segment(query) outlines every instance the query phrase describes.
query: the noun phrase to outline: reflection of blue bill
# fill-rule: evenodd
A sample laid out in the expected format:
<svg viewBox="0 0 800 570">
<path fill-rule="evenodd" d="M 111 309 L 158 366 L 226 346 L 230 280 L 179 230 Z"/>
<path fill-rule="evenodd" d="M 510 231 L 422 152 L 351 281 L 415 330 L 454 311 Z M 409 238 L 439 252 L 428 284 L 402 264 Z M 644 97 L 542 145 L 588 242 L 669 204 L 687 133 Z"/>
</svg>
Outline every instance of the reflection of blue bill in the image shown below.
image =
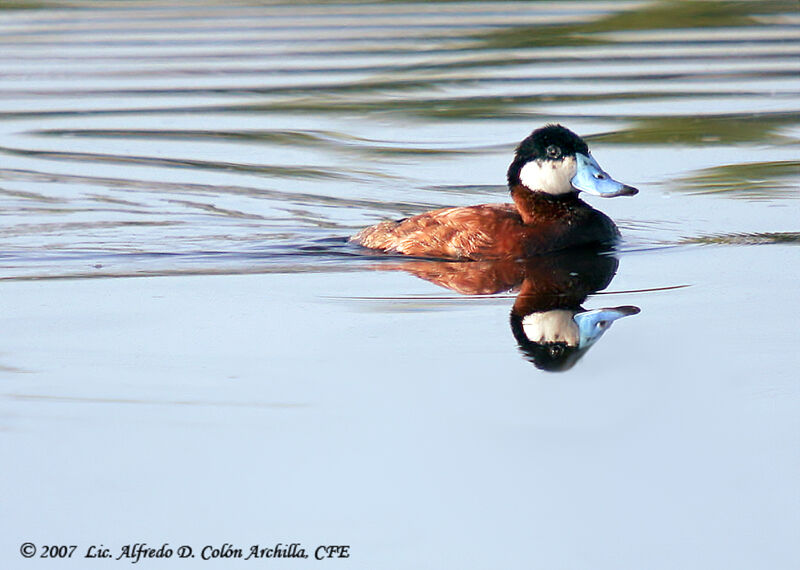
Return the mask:
<svg viewBox="0 0 800 570">
<path fill-rule="evenodd" d="M 640 312 L 639 308 L 632 306 L 620 306 L 620 307 L 596 309 L 583 312 L 574 315 L 573 320 L 577 323 L 580 333 L 580 339 L 578 345 L 581 348 L 587 348 L 599 339 L 611 325 L 614 321 L 626 316 L 634 315 Z"/>
</svg>

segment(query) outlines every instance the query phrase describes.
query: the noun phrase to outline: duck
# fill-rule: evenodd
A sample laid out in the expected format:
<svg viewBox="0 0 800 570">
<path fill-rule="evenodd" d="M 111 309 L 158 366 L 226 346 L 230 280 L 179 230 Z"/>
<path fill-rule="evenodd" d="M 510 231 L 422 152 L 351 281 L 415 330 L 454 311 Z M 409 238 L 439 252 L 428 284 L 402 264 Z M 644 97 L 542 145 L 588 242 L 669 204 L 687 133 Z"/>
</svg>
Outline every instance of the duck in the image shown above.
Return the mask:
<svg viewBox="0 0 800 570">
<path fill-rule="evenodd" d="M 513 203 L 493 204 L 442 208 L 394 221 L 384 221 L 364 229 L 349 238 L 350 242 L 372 250 L 414 257 L 466 261 L 517 259 L 580 247 L 613 246 L 621 235 L 611 219 L 579 198 L 581 192 L 602 197 L 633 196 L 639 192 L 636 188 L 615 180 L 602 169 L 590 152 L 587 143 L 578 135 L 560 124 L 549 124 L 535 130 L 516 147 L 515 154 L 507 172 L 508 187 Z"/>
</svg>

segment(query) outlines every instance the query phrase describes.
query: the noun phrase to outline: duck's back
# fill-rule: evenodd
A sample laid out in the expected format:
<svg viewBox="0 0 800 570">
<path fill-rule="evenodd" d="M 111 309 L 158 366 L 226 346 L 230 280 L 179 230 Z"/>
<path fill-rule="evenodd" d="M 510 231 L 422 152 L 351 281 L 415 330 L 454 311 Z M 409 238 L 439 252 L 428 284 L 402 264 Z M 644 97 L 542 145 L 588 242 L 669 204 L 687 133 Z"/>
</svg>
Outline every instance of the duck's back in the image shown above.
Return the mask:
<svg viewBox="0 0 800 570">
<path fill-rule="evenodd" d="M 438 209 L 398 221 L 386 221 L 367 228 L 352 237 L 351 241 L 368 248 L 414 256 L 456 259 L 481 259 L 519 256 L 522 252 L 518 237 L 523 221 L 513 204 L 487 204 L 474 206 Z"/>
<path fill-rule="evenodd" d="M 525 217 L 520 214 L 520 204 L 493 204 L 439 209 L 401 220 L 383 222 L 365 229 L 352 237 L 351 241 L 371 249 L 420 257 L 471 260 L 519 259 L 569 248 L 610 243 L 616 239 L 618 232 L 612 221 L 602 213 L 592 208 L 575 196 L 557 197 L 537 194 L 524 209 Z"/>
</svg>

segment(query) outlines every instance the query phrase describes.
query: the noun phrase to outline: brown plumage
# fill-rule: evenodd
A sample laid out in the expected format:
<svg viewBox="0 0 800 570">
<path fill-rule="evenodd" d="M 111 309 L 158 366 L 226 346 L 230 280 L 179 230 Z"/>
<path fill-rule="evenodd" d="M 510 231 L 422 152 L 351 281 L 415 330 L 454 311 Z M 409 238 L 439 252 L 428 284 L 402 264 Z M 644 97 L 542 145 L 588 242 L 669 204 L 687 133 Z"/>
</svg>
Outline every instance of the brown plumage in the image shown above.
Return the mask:
<svg viewBox="0 0 800 570">
<path fill-rule="evenodd" d="M 523 186 L 515 186 L 512 192 L 515 204 L 490 204 L 434 210 L 399 221 L 386 221 L 367 228 L 352 237 L 351 241 L 365 247 L 386 252 L 422 257 L 465 260 L 516 259 L 571 247 L 609 241 L 618 234 L 611 220 L 579 199 L 576 194 L 557 196 L 531 191 Z"/>
</svg>

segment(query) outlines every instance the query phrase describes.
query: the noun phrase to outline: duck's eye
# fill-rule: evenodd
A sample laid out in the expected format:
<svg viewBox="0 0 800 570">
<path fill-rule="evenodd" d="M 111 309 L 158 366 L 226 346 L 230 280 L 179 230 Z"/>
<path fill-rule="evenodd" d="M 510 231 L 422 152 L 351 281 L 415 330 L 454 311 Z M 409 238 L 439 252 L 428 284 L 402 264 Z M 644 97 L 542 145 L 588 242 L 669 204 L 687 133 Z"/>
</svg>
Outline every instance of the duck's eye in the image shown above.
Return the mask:
<svg viewBox="0 0 800 570">
<path fill-rule="evenodd" d="M 561 150 L 558 146 L 554 145 L 549 145 L 546 149 L 546 153 L 548 158 L 556 159 L 560 158 L 562 154 Z"/>
</svg>

